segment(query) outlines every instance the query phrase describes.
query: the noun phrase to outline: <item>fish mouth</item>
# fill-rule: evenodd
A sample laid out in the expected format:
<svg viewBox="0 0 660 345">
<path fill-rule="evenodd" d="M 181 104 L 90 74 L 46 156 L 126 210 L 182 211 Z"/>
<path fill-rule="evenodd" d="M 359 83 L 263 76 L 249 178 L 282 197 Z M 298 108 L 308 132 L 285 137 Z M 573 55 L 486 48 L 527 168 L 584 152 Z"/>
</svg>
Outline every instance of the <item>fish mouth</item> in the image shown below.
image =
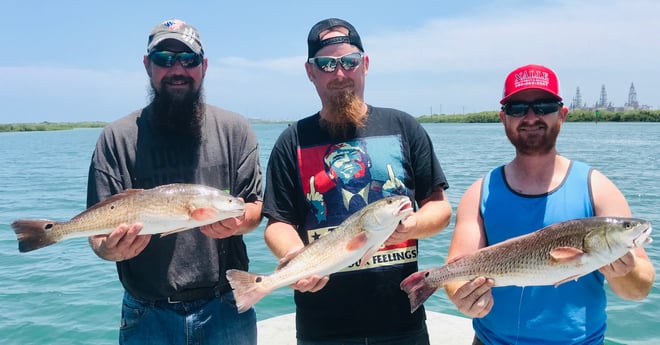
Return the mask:
<svg viewBox="0 0 660 345">
<path fill-rule="evenodd" d="M 632 242 L 634 247 L 641 247 L 652 242 L 652 238 L 650 236 L 652 229 L 651 225 L 650 225 L 642 231 L 638 236 L 634 238 Z"/>
<path fill-rule="evenodd" d="M 402 215 L 400 214 L 405 214 L 413 211 L 412 204 L 412 203 L 410 200 L 406 199 L 404 200 L 402 200 L 397 211 L 397 214 Z"/>
</svg>

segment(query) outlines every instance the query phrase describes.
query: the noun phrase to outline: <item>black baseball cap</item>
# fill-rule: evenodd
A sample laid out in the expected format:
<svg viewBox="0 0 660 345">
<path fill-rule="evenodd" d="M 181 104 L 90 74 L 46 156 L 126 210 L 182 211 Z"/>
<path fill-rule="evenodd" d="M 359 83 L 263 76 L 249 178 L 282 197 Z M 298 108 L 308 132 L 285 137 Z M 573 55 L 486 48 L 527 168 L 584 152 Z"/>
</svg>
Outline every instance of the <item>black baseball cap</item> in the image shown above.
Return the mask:
<svg viewBox="0 0 660 345">
<path fill-rule="evenodd" d="M 355 28 L 351 24 L 344 20 L 336 18 L 329 18 L 321 21 L 314 25 L 311 29 L 308 36 L 308 58 L 314 57 L 319 50 L 326 46 L 334 44 L 347 43 L 351 44 L 360 49 L 360 51 L 364 52 L 360 37 Z M 322 40 L 320 38 L 320 33 L 334 27 L 345 27 L 348 31 L 348 36 L 338 36 Z"/>
</svg>

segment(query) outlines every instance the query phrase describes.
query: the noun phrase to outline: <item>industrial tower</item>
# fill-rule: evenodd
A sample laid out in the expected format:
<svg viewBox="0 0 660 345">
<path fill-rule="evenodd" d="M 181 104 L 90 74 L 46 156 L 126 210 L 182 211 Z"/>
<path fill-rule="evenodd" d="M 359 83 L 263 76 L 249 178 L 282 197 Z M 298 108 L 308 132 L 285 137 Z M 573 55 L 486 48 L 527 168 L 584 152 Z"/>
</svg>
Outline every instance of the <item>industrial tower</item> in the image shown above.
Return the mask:
<svg viewBox="0 0 660 345">
<path fill-rule="evenodd" d="M 637 95 L 633 84 L 632 82 L 629 90 L 628 101 L 625 105 L 625 107 L 629 107 L 635 109 L 639 108 L 639 104 L 637 100 Z"/>
<path fill-rule="evenodd" d="M 579 109 L 583 107 L 582 98 L 579 87 L 577 87 L 575 96 L 574 97 L 571 103 L 570 108 L 573 109 Z"/>
</svg>

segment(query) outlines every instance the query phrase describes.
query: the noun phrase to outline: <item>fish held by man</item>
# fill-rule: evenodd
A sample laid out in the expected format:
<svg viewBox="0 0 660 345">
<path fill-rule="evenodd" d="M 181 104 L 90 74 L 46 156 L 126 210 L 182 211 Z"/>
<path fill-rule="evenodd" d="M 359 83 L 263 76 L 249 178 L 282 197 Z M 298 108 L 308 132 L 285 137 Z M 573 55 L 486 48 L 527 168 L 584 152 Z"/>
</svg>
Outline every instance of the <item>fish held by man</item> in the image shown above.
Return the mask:
<svg viewBox="0 0 660 345">
<path fill-rule="evenodd" d="M 283 258 L 274 272 L 268 275 L 261 275 L 233 269 L 227 270 L 226 276 L 233 290 L 237 308 L 239 312 L 244 312 L 269 293 L 277 289 L 294 283 L 301 279 L 310 277 L 314 275 L 325 276 L 339 271 L 359 260 L 362 268 L 396 229 L 399 223 L 412 213 L 412 204 L 408 196 L 393 196 L 381 199 L 368 205 L 345 220 L 336 228 L 298 251 Z"/>
<path fill-rule="evenodd" d="M 149 189 L 129 189 L 94 205 L 66 222 L 60 222 L 43 219 L 19 219 L 10 224 L 17 236 L 19 252 L 29 252 L 69 238 L 84 237 L 110 233 L 121 223 L 143 223 L 143 228 L 139 234 L 159 234 L 163 236 L 213 223 L 225 219 L 242 215 L 244 211 L 244 201 L 213 187 L 194 184 L 168 184 Z"/>
<path fill-rule="evenodd" d="M 590 217 L 556 223 L 531 233 L 506 240 L 497 244 L 483 248 L 471 254 L 455 258 L 443 266 L 422 270 L 412 274 L 401 282 L 400 288 L 408 294 L 412 313 L 439 288 L 450 282 L 471 280 L 480 276 L 494 279 L 495 286 L 528 286 L 557 285 L 574 280 L 616 260 L 633 248 L 640 247 L 652 242 L 650 235 L 652 228 L 649 222 L 641 219 L 617 217 Z"/>
</svg>

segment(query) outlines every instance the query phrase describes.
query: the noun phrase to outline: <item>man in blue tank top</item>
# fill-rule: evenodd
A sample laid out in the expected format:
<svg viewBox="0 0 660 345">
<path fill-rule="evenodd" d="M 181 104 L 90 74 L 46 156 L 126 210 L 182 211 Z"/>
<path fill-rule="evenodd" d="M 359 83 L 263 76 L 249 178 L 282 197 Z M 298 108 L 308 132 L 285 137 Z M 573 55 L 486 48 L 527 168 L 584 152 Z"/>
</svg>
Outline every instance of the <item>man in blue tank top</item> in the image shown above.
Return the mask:
<svg viewBox="0 0 660 345">
<path fill-rule="evenodd" d="M 507 164 L 494 169 L 473 184 L 464 194 L 457 210 L 455 229 L 448 255 L 448 261 L 513 237 L 535 231 L 551 224 L 571 219 L 595 216 L 631 216 L 631 211 L 624 196 L 606 176 L 584 163 L 568 159 L 557 152 L 555 145 L 561 126 L 569 113 L 559 94 L 559 82 L 555 73 L 547 67 L 538 65 L 526 65 L 516 69 L 506 77 L 500 115 L 507 136 L 517 151 L 515 158 Z M 494 280 L 481 276 L 471 281 L 451 283 L 445 287 L 449 297 L 461 312 L 473 318 L 475 333 L 474 344 L 603 344 L 606 327 L 606 297 L 604 286 L 605 279 L 611 290 L 620 297 L 631 300 L 641 300 L 649 294 L 656 272 L 643 248 L 636 248 L 614 262 L 578 279 L 558 286 L 494 287 Z"/>
</svg>

